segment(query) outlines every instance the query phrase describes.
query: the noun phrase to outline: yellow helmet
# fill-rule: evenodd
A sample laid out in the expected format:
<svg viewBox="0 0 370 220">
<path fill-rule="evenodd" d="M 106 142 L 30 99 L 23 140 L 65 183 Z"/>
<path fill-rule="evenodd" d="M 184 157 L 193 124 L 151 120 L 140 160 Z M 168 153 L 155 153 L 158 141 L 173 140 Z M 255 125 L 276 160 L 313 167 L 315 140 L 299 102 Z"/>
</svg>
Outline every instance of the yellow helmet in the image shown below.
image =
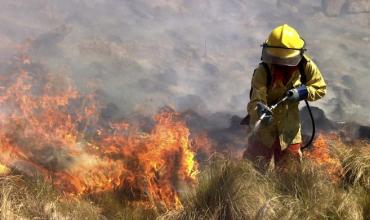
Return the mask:
<svg viewBox="0 0 370 220">
<path fill-rule="evenodd" d="M 267 63 L 277 64 L 281 65 L 294 66 L 298 65 L 298 64 L 302 58 L 303 53 L 305 50 L 305 43 L 296 30 L 290 26 L 286 24 L 274 28 L 268 38 L 263 45 L 262 56 L 262 60 Z"/>
</svg>

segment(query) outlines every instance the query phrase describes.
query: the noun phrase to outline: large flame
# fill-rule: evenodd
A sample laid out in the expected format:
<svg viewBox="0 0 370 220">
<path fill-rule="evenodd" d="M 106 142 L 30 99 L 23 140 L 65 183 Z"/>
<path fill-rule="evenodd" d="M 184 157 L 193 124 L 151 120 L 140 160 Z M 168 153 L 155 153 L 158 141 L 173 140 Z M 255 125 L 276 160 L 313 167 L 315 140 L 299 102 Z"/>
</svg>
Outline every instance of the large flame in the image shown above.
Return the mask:
<svg viewBox="0 0 370 220">
<path fill-rule="evenodd" d="M 41 175 L 52 181 L 55 186 L 63 192 L 69 195 L 80 195 L 115 190 L 122 192 L 134 201 L 144 202 L 150 205 L 160 204 L 167 208 L 179 207 L 178 190 L 182 183 L 194 184 L 197 168 L 192 147 L 189 130 L 178 114 L 170 108 L 163 108 L 153 119 L 156 125 L 148 132 L 144 132 L 140 128 L 121 121 L 106 121 L 101 118 L 100 106 L 94 95 L 83 95 L 75 89 L 71 81 L 63 77 L 52 74 L 37 75 L 23 69 L 18 72 L 7 76 L 1 81 L 0 96 L 0 161 L 10 167 L 15 168 L 29 175 Z"/>
</svg>

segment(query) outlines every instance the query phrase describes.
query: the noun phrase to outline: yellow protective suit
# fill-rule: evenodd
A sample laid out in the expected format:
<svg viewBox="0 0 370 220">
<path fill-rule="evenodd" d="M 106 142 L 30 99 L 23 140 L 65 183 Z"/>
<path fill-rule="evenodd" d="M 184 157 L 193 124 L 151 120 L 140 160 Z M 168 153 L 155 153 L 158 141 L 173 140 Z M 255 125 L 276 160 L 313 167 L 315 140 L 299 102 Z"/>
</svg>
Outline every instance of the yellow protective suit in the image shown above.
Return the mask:
<svg viewBox="0 0 370 220">
<path fill-rule="evenodd" d="M 285 101 L 274 110 L 272 123 L 268 125 L 262 125 L 256 132 L 253 138 L 256 138 L 258 142 L 267 147 L 271 147 L 278 136 L 280 142 L 281 150 L 286 149 L 291 144 L 302 143 L 300 119 L 299 114 L 298 101 Z M 282 82 L 271 85 L 271 88 L 267 88 L 267 74 L 261 63 L 255 70 L 251 83 L 252 89 L 251 98 L 248 104 L 248 113 L 250 116 L 250 125 L 253 127 L 258 119 L 258 116 L 256 110 L 256 102 L 262 102 L 270 106 L 278 102 L 285 95 L 287 91 L 302 84 L 300 78 L 301 75 L 298 69 L 294 72 L 288 82 L 284 86 Z M 319 69 L 313 61 L 306 55 L 303 55 L 307 62 L 305 66 L 306 84 L 308 92 L 308 101 L 314 101 L 323 97 L 326 93 L 326 84 Z M 273 67 L 269 66 L 270 70 Z M 273 75 L 273 70 L 271 72 Z"/>
</svg>

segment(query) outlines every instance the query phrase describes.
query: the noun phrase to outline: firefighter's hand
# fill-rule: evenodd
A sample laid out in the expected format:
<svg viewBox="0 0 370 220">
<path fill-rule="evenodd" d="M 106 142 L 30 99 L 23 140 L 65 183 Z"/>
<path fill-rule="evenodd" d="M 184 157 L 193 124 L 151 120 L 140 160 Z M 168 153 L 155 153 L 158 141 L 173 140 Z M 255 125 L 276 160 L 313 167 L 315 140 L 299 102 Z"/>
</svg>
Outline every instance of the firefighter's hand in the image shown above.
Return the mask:
<svg viewBox="0 0 370 220">
<path fill-rule="evenodd" d="M 262 103 L 263 102 L 258 102 L 257 105 L 257 114 L 261 121 L 264 125 L 268 125 L 271 124 L 272 120 L 272 113 L 269 107 Z"/>
<path fill-rule="evenodd" d="M 287 93 L 288 100 L 293 101 L 299 101 L 306 100 L 308 96 L 308 91 L 306 86 L 304 85 L 302 85 L 298 87 L 290 90 Z"/>
</svg>

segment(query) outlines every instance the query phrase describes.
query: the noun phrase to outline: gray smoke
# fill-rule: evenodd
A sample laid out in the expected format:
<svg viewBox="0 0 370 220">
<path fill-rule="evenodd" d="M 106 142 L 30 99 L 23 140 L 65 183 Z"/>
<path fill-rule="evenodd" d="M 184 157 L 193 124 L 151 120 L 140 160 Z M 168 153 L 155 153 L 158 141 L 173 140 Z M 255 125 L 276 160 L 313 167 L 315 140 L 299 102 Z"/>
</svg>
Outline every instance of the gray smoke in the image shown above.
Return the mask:
<svg viewBox="0 0 370 220">
<path fill-rule="evenodd" d="M 344 4 L 338 16 L 328 16 L 327 7 L 336 7 L 321 4 L 321 0 L 281 0 L 277 1 L 263 0 L 259 1 L 245 0 L 168 0 L 36 0 L 10 1 L 0 0 L 0 57 L 4 60 L 12 58 L 17 53 L 17 46 L 29 41 L 31 59 L 48 67 L 50 72 L 63 73 L 73 77 L 82 91 L 93 84 L 104 96 L 105 101 L 113 103 L 118 112 L 123 115 L 138 111 L 148 115 L 154 112 L 160 107 L 167 105 L 182 111 L 190 108 L 201 114 L 224 112 L 232 114 L 244 115 L 247 102 L 252 73 L 260 58 L 260 45 L 275 26 L 287 23 L 297 28 L 307 43 L 308 51 L 318 64 L 329 86 L 328 95 L 322 100 L 313 104 L 324 108 L 331 118 L 338 120 L 356 120 L 370 125 L 369 111 L 370 51 L 370 14 L 365 11 L 357 13 Z"/>
</svg>

